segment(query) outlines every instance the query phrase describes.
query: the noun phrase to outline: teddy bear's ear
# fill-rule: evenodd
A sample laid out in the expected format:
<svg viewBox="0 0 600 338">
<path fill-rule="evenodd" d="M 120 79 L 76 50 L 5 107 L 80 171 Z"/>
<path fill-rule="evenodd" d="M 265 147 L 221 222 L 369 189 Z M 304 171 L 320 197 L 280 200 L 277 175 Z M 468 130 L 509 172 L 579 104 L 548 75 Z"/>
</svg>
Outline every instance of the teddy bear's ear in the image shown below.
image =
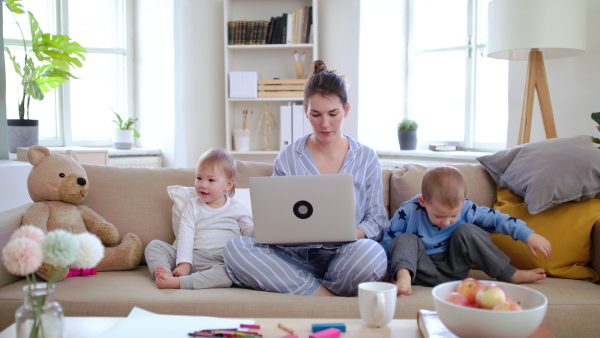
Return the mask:
<svg viewBox="0 0 600 338">
<path fill-rule="evenodd" d="M 78 162 L 79 162 L 78 158 L 75 152 L 69 149 L 68 148 L 65 152 L 65 155 L 72 157 Z"/>
<path fill-rule="evenodd" d="M 36 166 L 41 162 L 43 158 L 50 155 L 50 151 L 48 148 L 41 146 L 37 145 L 33 145 L 35 146 L 30 147 L 27 153 L 28 158 L 30 163 L 35 166 Z"/>
</svg>

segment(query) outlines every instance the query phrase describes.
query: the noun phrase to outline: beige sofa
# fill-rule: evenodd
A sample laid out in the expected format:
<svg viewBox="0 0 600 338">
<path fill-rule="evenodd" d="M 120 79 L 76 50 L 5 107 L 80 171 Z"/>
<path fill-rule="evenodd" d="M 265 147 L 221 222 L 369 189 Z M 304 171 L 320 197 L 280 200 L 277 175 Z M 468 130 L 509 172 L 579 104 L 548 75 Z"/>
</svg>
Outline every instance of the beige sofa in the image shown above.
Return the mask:
<svg viewBox="0 0 600 338">
<path fill-rule="evenodd" d="M 101 272 L 94 276 L 69 278 L 58 283 L 55 297 L 62 305 L 66 316 L 127 316 L 133 306 L 157 313 L 257 318 L 264 317 L 353 318 L 359 318 L 357 298 L 301 296 L 270 293 L 239 288 L 200 290 L 160 290 L 156 288 L 144 262 L 132 271 Z M 84 203 L 116 226 L 122 234 L 132 232 L 138 234 L 146 246 L 153 238 L 172 242 L 174 238 L 171 222 L 173 204 L 166 191 L 168 185 L 192 186 L 194 178 L 194 169 L 154 168 L 136 168 L 84 165 L 91 186 L 89 194 Z M 554 278 L 527 285 L 543 293 L 550 299 L 544 325 L 558 337 L 600 337 L 600 285 L 585 281 Z M 394 212 L 402 202 L 419 191 L 423 167 L 418 165 L 407 165 L 393 170 L 383 169 L 384 198 L 387 208 Z M 23 302 L 22 288 L 25 283 L 23 279 L 13 276 L 0 265 L 0 331 L 14 322 L 14 312 Z M 480 205 L 493 206 L 496 193 L 496 185 L 480 165 L 456 164 L 468 180 L 469 199 Z M 415 286 L 413 295 L 399 297 L 395 318 L 416 318 L 417 309 L 434 309 L 430 288 Z M 29 205 L 0 213 L 0 248 L 5 245 L 11 233 L 20 225 L 21 217 Z M 271 175 L 273 165 L 253 162 L 239 162 L 238 187 L 248 187 L 248 177 Z M 596 222 L 592 236 L 595 249 L 600 247 L 600 222 Z M 600 250 L 595 250 L 591 267 L 600 272 Z M 471 276 L 484 279 L 488 278 L 480 271 L 473 270 Z"/>
</svg>

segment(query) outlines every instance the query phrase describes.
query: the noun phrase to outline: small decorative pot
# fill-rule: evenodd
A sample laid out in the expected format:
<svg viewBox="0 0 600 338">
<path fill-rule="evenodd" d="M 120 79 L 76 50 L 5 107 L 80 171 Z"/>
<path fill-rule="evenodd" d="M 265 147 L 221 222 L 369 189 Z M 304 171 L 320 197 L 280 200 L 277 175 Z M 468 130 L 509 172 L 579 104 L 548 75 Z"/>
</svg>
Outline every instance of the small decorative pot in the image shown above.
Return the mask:
<svg viewBox="0 0 600 338">
<path fill-rule="evenodd" d="M 398 131 L 398 139 L 401 151 L 402 150 L 415 150 L 417 146 L 417 131 Z"/>
<path fill-rule="evenodd" d="M 132 148 L 134 136 L 133 135 L 133 130 L 124 130 L 116 129 L 113 138 L 113 147 L 116 149 L 122 149 L 127 150 Z"/>
<path fill-rule="evenodd" d="M 30 147 L 38 144 L 39 125 L 39 120 L 31 120 L 23 119 L 25 120 L 15 119 L 7 119 L 8 132 L 8 136 L 9 150 L 12 154 L 17 152 L 17 147 Z"/>
<path fill-rule="evenodd" d="M 60 304 L 53 300 L 55 285 L 48 287 L 46 283 L 37 283 L 35 284 L 27 285 L 23 287 L 24 299 L 24 304 L 19 307 L 15 312 L 16 328 L 17 338 L 63 338 L 63 310 Z"/>
</svg>

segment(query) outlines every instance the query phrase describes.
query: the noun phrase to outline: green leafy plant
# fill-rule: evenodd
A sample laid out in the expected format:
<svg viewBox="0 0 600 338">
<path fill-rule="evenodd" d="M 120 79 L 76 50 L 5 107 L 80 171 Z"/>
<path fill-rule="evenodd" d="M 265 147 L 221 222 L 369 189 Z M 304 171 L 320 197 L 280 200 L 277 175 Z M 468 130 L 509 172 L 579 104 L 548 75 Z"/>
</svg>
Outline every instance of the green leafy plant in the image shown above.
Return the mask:
<svg viewBox="0 0 600 338">
<path fill-rule="evenodd" d="M 86 60 L 84 55 L 88 51 L 66 35 L 53 35 L 42 31 L 33 13 L 25 10 L 20 0 L 3 0 L 5 7 L 10 11 L 21 34 L 23 45 L 24 57 L 21 64 L 8 46 L 3 47 L 12 63 L 16 74 L 21 78 L 22 94 L 19 98 L 18 105 L 19 119 L 29 119 L 29 104 L 31 98 L 41 101 L 44 99 L 44 94 L 66 82 L 72 79 L 78 79 L 71 73 L 71 69 L 80 68 Z M 15 15 L 27 14 L 30 27 L 30 38 L 27 39 Z"/>
<path fill-rule="evenodd" d="M 598 124 L 597 128 L 600 132 L 600 112 L 596 112 L 591 114 L 591 118 Z M 592 141 L 595 143 L 600 144 L 600 138 L 592 137 Z"/>
<path fill-rule="evenodd" d="M 415 131 L 418 129 L 418 125 L 416 121 L 413 120 L 408 118 L 404 118 L 399 124 L 398 122 L 397 130 L 400 131 Z"/>
<path fill-rule="evenodd" d="M 111 109 L 114 114 L 117 118 L 117 120 L 111 120 L 117 124 L 119 130 L 133 130 L 133 136 L 135 137 L 139 137 L 140 135 L 138 131 L 134 128 L 131 126 L 139 119 L 137 118 L 130 117 L 126 120 L 125 120 L 117 113 L 113 110 Z"/>
</svg>

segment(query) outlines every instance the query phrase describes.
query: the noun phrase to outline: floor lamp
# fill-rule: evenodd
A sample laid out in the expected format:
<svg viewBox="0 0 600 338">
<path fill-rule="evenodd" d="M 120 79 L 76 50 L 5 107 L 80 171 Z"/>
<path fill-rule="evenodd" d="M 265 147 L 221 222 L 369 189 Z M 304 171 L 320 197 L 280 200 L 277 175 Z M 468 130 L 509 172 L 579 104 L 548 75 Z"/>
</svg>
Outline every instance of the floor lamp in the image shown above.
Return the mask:
<svg viewBox="0 0 600 338">
<path fill-rule="evenodd" d="M 537 92 L 544 127 L 547 138 L 557 137 L 549 90 L 544 63 L 544 59 L 564 58 L 579 55 L 585 53 L 585 29 L 586 9 L 585 0 L 492 0 L 488 6 L 488 28 L 487 55 L 492 58 L 514 60 L 528 60 L 527 74 L 518 141 L 518 144 L 528 143 L 530 139 L 532 120 L 532 114 L 535 92 Z"/>
</svg>

